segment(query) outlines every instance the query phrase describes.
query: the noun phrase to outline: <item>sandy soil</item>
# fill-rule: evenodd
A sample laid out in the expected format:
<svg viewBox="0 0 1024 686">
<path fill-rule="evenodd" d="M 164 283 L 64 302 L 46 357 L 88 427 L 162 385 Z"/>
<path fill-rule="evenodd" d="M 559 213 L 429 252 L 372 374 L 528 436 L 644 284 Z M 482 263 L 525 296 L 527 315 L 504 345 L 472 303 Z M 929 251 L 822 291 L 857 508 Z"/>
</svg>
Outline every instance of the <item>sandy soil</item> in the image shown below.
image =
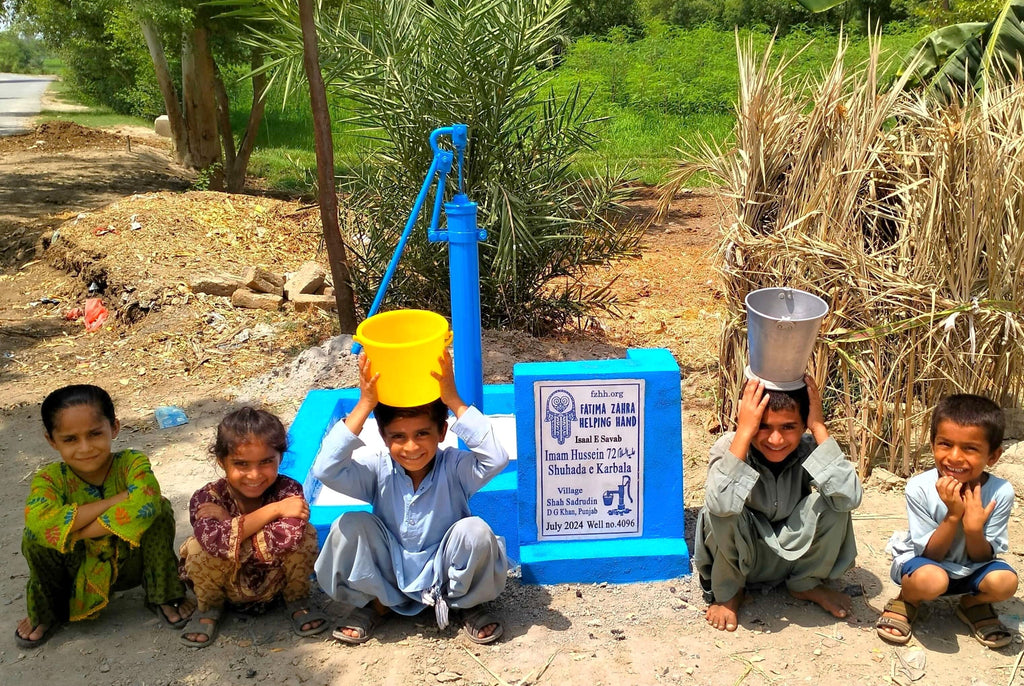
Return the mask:
<svg viewBox="0 0 1024 686">
<path fill-rule="evenodd" d="M 132 132 L 130 153 L 126 135 L 58 127 L 0 143 L 0 460 L 9 477 L 0 482 L 0 619 L 9 636 L 0 646 L 0 684 L 198 684 L 202 683 L 355 684 L 781 684 L 838 681 L 871 684 L 911 681 L 900 670 L 905 662 L 925 661 L 921 684 L 1005 684 L 1013 680 L 1022 642 L 991 652 L 970 639 L 945 601 L 923 610 L 912 645 L 897 650 L 876 639 L 872 625 L 884 600 L 893 594 L 884 546 L 892 530 L 905 527 L 902 493 L 868 484 L 864 503 L 854 518 L 860 553 L 857 566 L 835 585 L 856 595 L 853 616 L 844 622 L 778 591 L 749 598 L 736 634 L 713 632 L 703 620 L 705 607 L 693 577 L 644 584 L 525 586 L 513 577 L 498 604 L 505 617 L 505 638 L 493 646 L 477 647 L 450 629 L 440 633 L 427 617 L 392 621 L 362 648 L 342 646 L 327 638 L 297 639 L 280 612 L 260 618 L 233 616 L 224 623 L 216 644 L 199 652 L 185 647 L 143 607 L 139 589 L 120 594 L 97 620 L 65 626 L 39 651 L 18 651 L 9 633 L 24 614 L 25 565 L 19 554 L 22 506 L 32 472 L 55 456 L 43 440 L 37 405 L 46 391 L 71 380 L 100 383 L 112 391 L 124 428 L 116 444 L 145 450 L 178 514 L 178 539 L 186 535 L 186 502 L 193 490 L 217 475 L 205 452 L 218 419 L 242 398 L 264 402 L 290 420 L 307 389 L 352 383 L 352 361 L 338 341 L 314 348 L 335 333 L 329 316 L 235 311 L 223 298 L 197 297 L 184 288 L 184 274 L 194 267 L 231 271 L 243 259 L 254 232 L 261 239 L 259 262 L 282 272 L 316 251 L 318 241 L 298 203 L 187 192 L 188 175 L 167 162 L 166 145 Z M 720 296 L 710 261 L 720 211 L 709 194 L 685 194 L 665 222 L 649 230 L 641 257 L 610 268 L 624 302 L 621 319 L 603 318 L 596 329 L 539 339 L 508 332 L 485 333 L 485 373 L 489 382 L 509 381 L 514 361 L 616 356 L 631 345 L 671 348 L 682 366 L 687 536 L 700 503 L 713 413 Z M 62 315 L 85 297 L 89 283 L 100 271 L 113 316 L 105 329 L 91 335 Z M 151 410 L 166 402 L 184 406 L 191 423 L 169 430 L 156 429 Z M 1024 460 L 1015 452 L 997 467 L 1024 492 Z M 1023 593 L 998 609 L 1014 625 L 1024 617 Z M 1016 515 L 1011 522 L 1011 546 L 1020 550 L 1022 523 Z M 654 198 L 641 196 L 634 209 L 649 214 Z M 145 228 L 135 233 L 123 226 L 134 213 Z M 119 231 L 96 237 L 91 229 L 110 224 Z M 1020 553 L 1007 556 L 1020 569 Z"/>
</svg>

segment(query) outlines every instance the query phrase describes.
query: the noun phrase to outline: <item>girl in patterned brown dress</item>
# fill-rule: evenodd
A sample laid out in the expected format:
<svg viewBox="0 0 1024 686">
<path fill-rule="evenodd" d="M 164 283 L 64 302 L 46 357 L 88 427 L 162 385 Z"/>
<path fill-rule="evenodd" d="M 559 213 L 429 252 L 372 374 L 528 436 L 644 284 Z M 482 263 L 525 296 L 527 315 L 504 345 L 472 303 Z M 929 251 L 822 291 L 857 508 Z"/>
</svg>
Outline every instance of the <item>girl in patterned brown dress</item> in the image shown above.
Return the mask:
<svg viewBox="0 0 1024 686">
<path fill-rule="evenodd" d="M 318 552 L 316 531 L 309 523 L 309 508 L 299 483 L 277 472 L 287 446 L 286 431 L 278 418 L 269 412 L 246 407 L 227 415 L 218 426 L 216 442 L 209 449 L 226 476 L 195 491 L 190 501 L 190 518 L 195 534 L 180 546 L 180 577 L 195 591 L 198 609 L 181 636 L 182 642 L 193 647 L 207 647 L 215 636 L 217 624 L 227 603 L 250 612 L 263 612 L 278 596 L 282 596 L 295 634 L 308 637 L 327 629 L 326 616 L 310 607 L 310 578 Z"/>
</svg>

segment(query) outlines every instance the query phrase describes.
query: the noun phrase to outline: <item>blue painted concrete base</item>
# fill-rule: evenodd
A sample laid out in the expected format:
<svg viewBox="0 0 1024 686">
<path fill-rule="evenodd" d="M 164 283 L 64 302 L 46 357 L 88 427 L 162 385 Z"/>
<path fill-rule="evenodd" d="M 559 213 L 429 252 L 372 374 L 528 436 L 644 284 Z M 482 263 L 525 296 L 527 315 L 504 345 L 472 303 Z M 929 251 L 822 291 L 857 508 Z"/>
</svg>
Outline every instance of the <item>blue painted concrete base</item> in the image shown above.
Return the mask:
<svg viewBox="0 0 1024 686">
<path fill-rule="evenodd" d="M 638 538 L 632 539 L 536 543 L 524 545 L 520 548 L 523 582 L 530 584 L 553 584 L 586 581 L 604 581 L 618 583 L 659 580 L 688 575 L 691 571 L 688 548 L 683 538 Z"/>
<path fill-rule="evenodd" d="M 600 581 L 619 583 L 668 579 L 690 573 L 689 551 L 683 538 L 681 453 L 678 368 L 665 370 L 671 361 L 666 352 L 629 350 L 628 360 L 582 363 L 567 376 L 579 378 L 603 378 L 627 376 L 647 379 L 651 411 L 647 424 L 647 447 L 657 447 L 647 459 L 648 511 L 644 537 L 577 541 L 536 542 L 535 514 L 536 486 L 532 478 L 524 480 L 521 470 L 536 471 L 532 412 L 516 412 L 513 385 L 485 385 L 482 412 L 491 415 L 517 414 L 517 423 L 526 422 L 518 431 L 517 459 L 470 499 L 471 512 L 487 521 L 497 535 L 504 536 L 509 560 L 522 565 L 523 582 L 535 584 Z M 334 522 L 346 511 L 371 509 L 367 504 L 337 505 L 316 505 L 322 485 L 308 474 L 322 440 L 331 427 L 347 415 L 359 399 L 358 389 L 315 390 L 308 394 L 289 430 L 289 450 L 282 461 L 281 472 L 301 482 L 310 505 L 310 521 L 316 528 L 321 546 Z M 534 527 L 527 541 L 521 536 L 530 526 Z M 564 376 L 564 365 L 541 371 L 559 371 Z M 528 455 L 529 465 L 521 462 Z"/>
</svg>

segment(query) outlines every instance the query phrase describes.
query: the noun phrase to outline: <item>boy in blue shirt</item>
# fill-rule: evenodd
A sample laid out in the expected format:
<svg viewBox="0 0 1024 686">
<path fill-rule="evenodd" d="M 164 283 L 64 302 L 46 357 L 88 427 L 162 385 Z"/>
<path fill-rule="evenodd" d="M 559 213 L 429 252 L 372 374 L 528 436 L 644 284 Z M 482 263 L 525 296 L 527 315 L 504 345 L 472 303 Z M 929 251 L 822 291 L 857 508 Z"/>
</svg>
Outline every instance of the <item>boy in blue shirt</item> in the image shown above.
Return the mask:
<svg viewBox="0 0 1024 686">
<path fill-rule="evenodd" d="M 895 534 L 889 545 L 894 555 L 890 577 L 902 588 L 898 596 L 888 602 L 875 627 L 879 636 L 890 643 L 907 644 L 919 604 L 946 595 L 962 595 L 956 613 L 978 641 L 991 649 L 1009 645 L 1013 636 L 999 620 L 992 604 L 1013 597 L 1018 585 L 1017 574 L 1010 565 L 995 556 L 1008 551 L 1008 521 L 1014 498 L 1012 484 L 985 471 L 999 460 L 1005 423 L 1001 408 L 982 396 L 963 394 L 944 397 L 935 408 L 931 422 L 931 444 L 936 467 L 910 479 L 906 486 L 909 531 Z"/>
<path fill-rule="evenodd" d="M 356 607 L 333 636 L 348 644 L 366 643 L 376 627 L 393 613 L 412 616 L 433 605 L 439 628 L 448 626 L 448 606 L 463 611 L 463 630 L 476 644 L 496 641 L 504 631 L 499 620 L 482 608 L 482 604 L 498 597 L 505 585 L 508 567 L 504 543 L 482 519 L 470 515 L 469 498 L 507 465 L 509 457 L 497 440 L 489 421 L 477 408 L 465 405 L 456 389 L 450 355 L 444 354 L 439 375 L 441 398 L 427 405 L 411 408 L 395 408 L 378 402 L 377 379 L 365 354 L 359 357 L 360 399 L 347 418 L 330 429 L 313 464 L 312 475 L 334 491 L 371 503 L 373 512 L 348 512 L 335 521 L 315 566 L 318 583 L 332 598 Z M 388 451 L 376 455 L 353 457 L 354 451 L 364 443 L 357 437 L 372 411 Z M 457 418 L 452 428 L 470 450 L 438 449 L 446 434 L 448 410 Z"/>
</svg>

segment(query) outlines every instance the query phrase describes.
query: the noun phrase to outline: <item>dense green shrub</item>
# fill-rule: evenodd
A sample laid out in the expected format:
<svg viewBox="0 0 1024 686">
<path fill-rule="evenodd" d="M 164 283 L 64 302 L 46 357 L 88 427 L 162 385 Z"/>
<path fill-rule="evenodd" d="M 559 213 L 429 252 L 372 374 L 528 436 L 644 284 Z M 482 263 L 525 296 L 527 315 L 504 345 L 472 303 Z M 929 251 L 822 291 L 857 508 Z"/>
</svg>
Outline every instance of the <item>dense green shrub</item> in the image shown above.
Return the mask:
<svg viewBox="0 0 1024 686">
<path fill-rule="evenodd" d="M 660 18 L 667 20 L 678 26 L 693 27 L 708 23 L 729 31 L 735 27 L 760 27 L 785 33 L 800 25 L 811 27 L 827 26 L 837 30 L 841 26 L 851 27 L 863 33 L 868 27 L 868 18 L 873 24 L 904 20 L 911 16 L 911 4 L 918 5 L 917 0 L 851 0 L 827 12 L 812 13 L 793 0 L 675 0 L 669 11 L 661 10 Z"/>
<path fill-rule="evenodd" d="M 721 0 L 675 0 L 667 17 L 673 24 L 684 27 L 693 27 L 708 23 L 718 26 L 723 26 L 723 5 Z"/>
<path fill-rule="evenodd" d="M 71 2 L 60 0 L 24 0 L 17 5 L 17 18 L 29 30 L 43 35 L 48 47 L 63 59 L 64 69 L 63 75 L 70 90 L 85 103 L 106 105 L 117 112 L 145 116 L 150 116 L 163 110 L 148 51 L 131 8 L 115 0 L 94 0 Z"/>
<path fill-rule="evenodd" d="M 688 30 L 680 30 L 652 24 L 648 37 L 632 42 L 610 39 L 581 38 L 573 44 L 556 76 L 558 88 L 567 90 L 578 79 L 585 93 L 592 93 L 600 114 L 602 105 L 609 104 L 637 111 L 653 111 L 677 115 L 686 114 L 732 113 L 738 87 L 735 34 L 706 25 Z M 829 63 L 837 38 L 827 26 L 811 29 L 801 27 L 780 38 L 776 54 L 789 56 L 796 55 L 793 68 L 811 73 Z M 904 37 L 889 41 L 883 53 L 890 60 L 894 60 L 903 54 L 922 32 L 916 29 Z M 847 52 L 849 63 L 854 64 L 867 58 L 867 40 L 862 38 L 854 41 Z M 743 30 L 740 39 L 752 38 L 757 46 L 766 46 L 771 37 L 768 32 Z M 893 73 L 898 63 L 892 62 L 885 74 Z"/>
<path fill-rule="evenodd" d="M 606 34 L 612 27 L 624 27 L 638 34 L 642 32 L 643 22 L 637 0 L 571 0 L 565 19 L 566 30 L 570 36 L 595 35 Z"/>
<path fill-rule="evenodd" d="M 0 31 L 0 72 L 19 73 L 41 73 L 46 55 L 46 51 L 40 40 L 23 36 L 12 30 Z"/>
</svg>

